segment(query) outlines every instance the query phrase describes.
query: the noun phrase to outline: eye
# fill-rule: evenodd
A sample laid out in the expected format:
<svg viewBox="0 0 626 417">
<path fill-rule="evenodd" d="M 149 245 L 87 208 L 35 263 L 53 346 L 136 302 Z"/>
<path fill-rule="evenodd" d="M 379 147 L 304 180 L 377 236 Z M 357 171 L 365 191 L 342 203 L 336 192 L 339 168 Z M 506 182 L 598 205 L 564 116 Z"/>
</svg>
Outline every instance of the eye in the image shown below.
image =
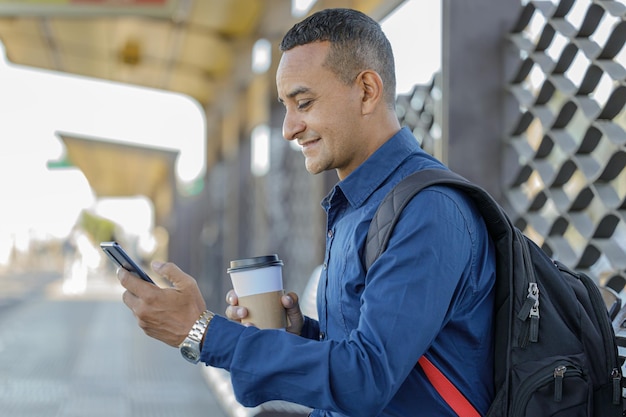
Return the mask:
<svg viewBox="0 0 626 417">
<path fill-rule="evenodd" d="M 302 110 L 307 108 L 308 107 L 309 107 L 312 102 L 312 100 L 308 100 L 308 99 L 306 100 L 299 100 L 297 106 L 298 110 Z"/>
</svg>

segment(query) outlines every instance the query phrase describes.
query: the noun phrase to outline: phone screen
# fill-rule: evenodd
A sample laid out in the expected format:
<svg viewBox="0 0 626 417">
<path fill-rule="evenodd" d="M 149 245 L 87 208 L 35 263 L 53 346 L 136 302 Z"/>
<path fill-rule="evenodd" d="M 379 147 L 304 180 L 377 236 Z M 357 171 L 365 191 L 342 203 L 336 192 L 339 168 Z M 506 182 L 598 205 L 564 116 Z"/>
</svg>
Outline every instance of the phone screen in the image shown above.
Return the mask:
<svg viewBox="0 0 626 417">
<path fill-rule="evenodd" d="M 117 242 L 102 242 L 100 245 L 103 250 L 109 257 L 109 258 L 119 266 L 134 274 L 140 278 L 146 281 L 156 285 L 154 282 L 137 263 L 133 261 L 131 257 L 126 252 Z"/>
</svg>

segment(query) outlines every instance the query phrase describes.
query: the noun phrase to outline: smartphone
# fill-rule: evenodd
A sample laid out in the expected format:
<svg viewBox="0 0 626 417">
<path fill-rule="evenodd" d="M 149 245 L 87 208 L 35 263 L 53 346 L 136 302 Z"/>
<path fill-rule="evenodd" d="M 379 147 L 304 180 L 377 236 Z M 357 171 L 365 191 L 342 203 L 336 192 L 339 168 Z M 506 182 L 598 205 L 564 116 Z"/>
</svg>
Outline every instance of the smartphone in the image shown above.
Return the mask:
<svg viewBox="0 0 626 417">
<path fill-rule="evenodd" d="M 127 253 L 117 242 L 111 241 L 113 242 L 101 242 L 100 246 L 103 250 L 115 264 L 134 274 L 140 278 L 146 281 L 156 285 L 155 283 L 147 274 Z"/>
</svg>

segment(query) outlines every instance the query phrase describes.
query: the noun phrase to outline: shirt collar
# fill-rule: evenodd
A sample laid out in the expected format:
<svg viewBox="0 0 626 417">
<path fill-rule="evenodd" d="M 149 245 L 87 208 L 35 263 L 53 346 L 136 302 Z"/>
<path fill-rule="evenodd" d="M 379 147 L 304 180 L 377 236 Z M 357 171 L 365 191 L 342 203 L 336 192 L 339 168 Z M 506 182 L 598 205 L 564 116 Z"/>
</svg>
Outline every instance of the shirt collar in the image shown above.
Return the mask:
<svg viewBox="0 0 626 417">
<path fill-rule="evenodd" d="M 342 181 L 337 184 L 352 207 L 359 207 L 402 163 L 407 158 L 412 154 L 421 149 L 416 139 L 408 128 L 404 127 L 393 136 L 377 150 L 363 163 Z"/>
</svg>

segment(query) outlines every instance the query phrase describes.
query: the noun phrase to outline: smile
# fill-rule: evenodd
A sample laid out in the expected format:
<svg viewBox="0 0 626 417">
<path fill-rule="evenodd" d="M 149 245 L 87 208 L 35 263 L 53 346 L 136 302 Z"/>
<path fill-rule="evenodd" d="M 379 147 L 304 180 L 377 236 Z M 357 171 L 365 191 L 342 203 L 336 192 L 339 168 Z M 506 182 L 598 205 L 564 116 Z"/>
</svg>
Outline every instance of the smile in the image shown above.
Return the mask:
<svg viewBox="0 0 626 417">
<path fill-rule="evenodd" d="M 303 141 L 305 142 L 299 142 L 300 146 L 304 149 L 312 146 L 316 144 L 320 141 L 319 137 L 318 139 Z"/>
</svg>

